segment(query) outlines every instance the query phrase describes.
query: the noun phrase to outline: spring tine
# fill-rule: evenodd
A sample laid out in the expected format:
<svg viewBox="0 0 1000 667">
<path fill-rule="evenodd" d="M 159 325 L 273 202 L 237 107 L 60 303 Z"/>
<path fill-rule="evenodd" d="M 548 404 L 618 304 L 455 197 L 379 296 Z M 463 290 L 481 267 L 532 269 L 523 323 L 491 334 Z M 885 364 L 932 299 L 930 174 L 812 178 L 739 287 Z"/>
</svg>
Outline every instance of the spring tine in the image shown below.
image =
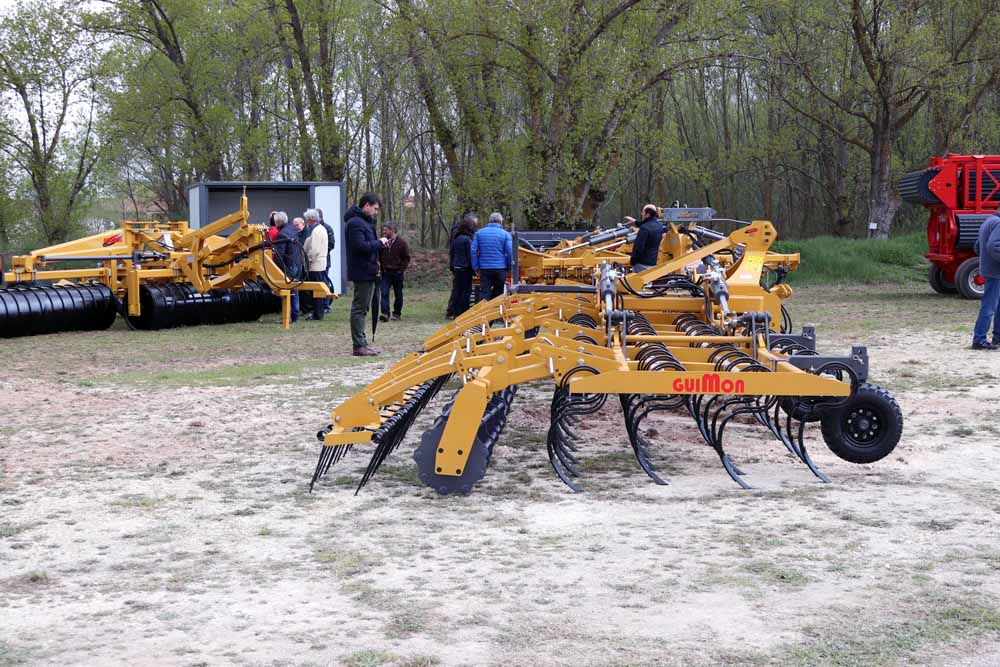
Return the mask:
<svg viewBox="0 0 1000 667">
<path fill-rule="evenodd" d="M 791 415 L 789 415 L 783 426 L 781 415 L 781 403 L 777 402 L 775 407 L 774 418 L 768 420 L 768 424 L 779 439 L 794 456 L 804 462 L 801 452 L 797 447 L 792 439 L 790 427 L 791 421 Z"/>
<path fill-rule="evenodd" d="M 640 426 L 642 420 L 648 412 L 645 399 L 640 395 L 622 395 L 620 398 L 625 418 L 626 432 L 640 468 L 657 484 L 666 485 L 668 482 L 657 474 L 655 467 L 649 457 L 649 449 L 652 445 L 641 434 Z"/>
<path fill-rule="evenodd" d="M 657 474 L 655 467 L 650 460 L 648 454 L 646 447 L 638 434 L 629 433 L 629 439 L 638 463 L 640 467 L 656 484 L 667 486 L 668 482 Z M 636 424 L 636 429 L 638 428 L 638 424 Z"/>
<path fill-rule="evenodd" d="M 729 456 L 724 454 L 719 454 L 724 467 L 731 478 L 735 481 L 744 489 L 751 490 L 753 487 L 741 478 L 742 473 L 733 463 Z"/>
<path fill-rule="evenodd" d="M 811 458 L 806 448 L 803 435 L 804 435 L 805 421 L 800 421 L 796 436 L 799 451 L 801 452 L 801 458 L 809 468 L 812 473 L 824 483 L 830 483 L 830 479 L 823 473 L 819 470 Z M 788 415 L 788 424 L 789 432 L 791 432 L 791 415 Z"/>
<path fill-rule="evenodd" d="M 557 424 L 556 428 L 557 440 L 556 439 L 557 452 L 560 459 L 575 476 L 575 470 L 572 466 L 579 463 L 578 458 L 572 453 L 578 451 L 576 445 L 566 437 Z"/>
<path fill-rule="evenodd" d="M 581 477 L 575 466 L 578 465 L 578 461 L 568 453 L 565 447 L 565 441 L 560 438 L 556 438 L 554 445 L 554 450 L 560 462 L 565 468 L 568 473 L 574 477 Z"/>
<path fill-rule="evenodd" d="M 547 442 L 548 455 L 551 466 L 558 476 L 573 492 L 578 493 L 582 491 L 581 487 L 571 480 L 558 461 L 551 438 Z"/>
</svg>

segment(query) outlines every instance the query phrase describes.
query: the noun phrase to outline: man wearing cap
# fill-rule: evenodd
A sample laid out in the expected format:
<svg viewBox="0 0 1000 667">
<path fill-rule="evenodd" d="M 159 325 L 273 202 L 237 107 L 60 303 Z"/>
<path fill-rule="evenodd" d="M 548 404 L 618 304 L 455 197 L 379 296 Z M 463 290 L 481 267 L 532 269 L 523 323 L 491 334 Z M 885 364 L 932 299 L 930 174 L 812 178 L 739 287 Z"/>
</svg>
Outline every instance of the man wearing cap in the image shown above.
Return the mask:
<svg viewBox="0 0 1000 667">
<path fill-rule="evenodd" d="M 492 212 L 487 225 L 476 232 L 471 244 L 471 255 L 472 267 L 480 279 L 480 300 L 489 300 L 503 293 L 503 287 L 507 279 L 507 275 L 512 266 L 512 236 L 503 227 L 503 215 L 498 212 Z"/>
<path fill-rule="evenodd" d="M 634 272 L 639 272 L 650 268 L 658 263 L 659 248 L 664 231 L 662 223 L 658 220 L 658 212 L 656 206 L 649 204 L 642 209 L 642 221 L 639 225 L 637 235 L 633 245 L 631 256 L 631 267 Z"/>
</svg>

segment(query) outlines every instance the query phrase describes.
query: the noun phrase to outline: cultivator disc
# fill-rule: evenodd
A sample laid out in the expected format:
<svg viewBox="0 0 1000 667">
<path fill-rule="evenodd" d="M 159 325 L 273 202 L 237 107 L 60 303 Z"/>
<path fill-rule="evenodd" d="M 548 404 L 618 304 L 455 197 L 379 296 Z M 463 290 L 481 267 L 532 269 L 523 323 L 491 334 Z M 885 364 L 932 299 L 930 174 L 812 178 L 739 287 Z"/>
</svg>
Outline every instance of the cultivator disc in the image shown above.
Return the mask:
<svg viewBox="0 0 1000 667">
<path fill-rule="evenodd" d="M 519 384 L 551 381 L 553 390 L 545 441 L 548 458 L 557 476 L 574 491 L 581 490 L 580 425 L 592 419 L 616 393 L 624 416 L 624 434 L 640 467 L 656 484 L 667 484 L 654 459 L 655 446 L 642 424 L 651 414 L 666 412 L 688 416 L 731 478 L 746 489 L 751 486 L 725 447 L 726 428 L 735 423 L 755 425 L 826 483 L 828 479 L 815 464 L 805 445 L 806 425 L 820 421 L 824 438 L 832 451 L 847 461 L 872 462 L 885 456 L 898 444 L 903 420 L 894 399 L 884 390 L 868 383 L 868 358 L 863 346 L 841 356 L 819 355 L 813 329 L 789 333 L 790 320 L 782 302 L 792 292 L 786 285 L 763 287 L 761 278 L 775 234 L 770 223 L 759 221 L 726 237 L 704 239 L 685 254 L 636 275 L 606 261 L 594 266 L 590 286 L 576 280 L 548 285 L 519 285 L 508 294 L 479 304 L 429 338 L 420 352 L 410 355 L 334 410 L 332 423 L 319 434 L 322 445 L 313 484 L 352 447 L 372 442 L 376 446 L 358 489 L 365 484 L 402 440 L 418 413 L 451 376 L 462 383 L 421 438 L 413 455 L 421 482 L 442 494 L 468 493 L 486 473 Z M 728 255 L 730 262 L 719 262 L 715 255 Z"/>
</svg>

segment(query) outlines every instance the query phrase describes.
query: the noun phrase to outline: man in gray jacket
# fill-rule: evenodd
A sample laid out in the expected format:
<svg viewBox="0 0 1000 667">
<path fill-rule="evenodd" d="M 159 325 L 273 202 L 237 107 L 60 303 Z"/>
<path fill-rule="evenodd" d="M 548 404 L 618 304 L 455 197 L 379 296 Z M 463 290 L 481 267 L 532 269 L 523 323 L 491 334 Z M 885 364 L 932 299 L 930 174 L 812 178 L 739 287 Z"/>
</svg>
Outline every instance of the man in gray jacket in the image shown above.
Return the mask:
<svg viewBox="0 0 1000 667">
<path fill-rule="evenodd" d="M 980 258 L 979 272 L 985 280 L 984 292 L 979 313 L 974 327 L 972 349 L 995 350 L 1000 346 L 1000 215 L 994 213 L 985 220 L 980 228 L 975 249 Z M 991 320 L 993 324 L 992 343 L 986 339 Z"/>
</svg>

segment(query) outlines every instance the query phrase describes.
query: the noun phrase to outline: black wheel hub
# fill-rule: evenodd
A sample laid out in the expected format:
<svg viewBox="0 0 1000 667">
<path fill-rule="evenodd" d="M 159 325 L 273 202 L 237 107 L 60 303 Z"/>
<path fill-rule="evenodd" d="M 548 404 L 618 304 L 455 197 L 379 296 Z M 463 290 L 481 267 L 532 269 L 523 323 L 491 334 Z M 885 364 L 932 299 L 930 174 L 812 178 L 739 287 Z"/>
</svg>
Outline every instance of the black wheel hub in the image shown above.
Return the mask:
<svg viewBox="0 0 1000 667">
<path fill-rule="evenodd" d="M 877 442 L 881 434 L 884 417 L 877 410 L 870 406 L 857 406 L 846 410 L 844 414 L 843 432 L 850 442 L 858 446 L 870 446 Z"/>
</svg>

